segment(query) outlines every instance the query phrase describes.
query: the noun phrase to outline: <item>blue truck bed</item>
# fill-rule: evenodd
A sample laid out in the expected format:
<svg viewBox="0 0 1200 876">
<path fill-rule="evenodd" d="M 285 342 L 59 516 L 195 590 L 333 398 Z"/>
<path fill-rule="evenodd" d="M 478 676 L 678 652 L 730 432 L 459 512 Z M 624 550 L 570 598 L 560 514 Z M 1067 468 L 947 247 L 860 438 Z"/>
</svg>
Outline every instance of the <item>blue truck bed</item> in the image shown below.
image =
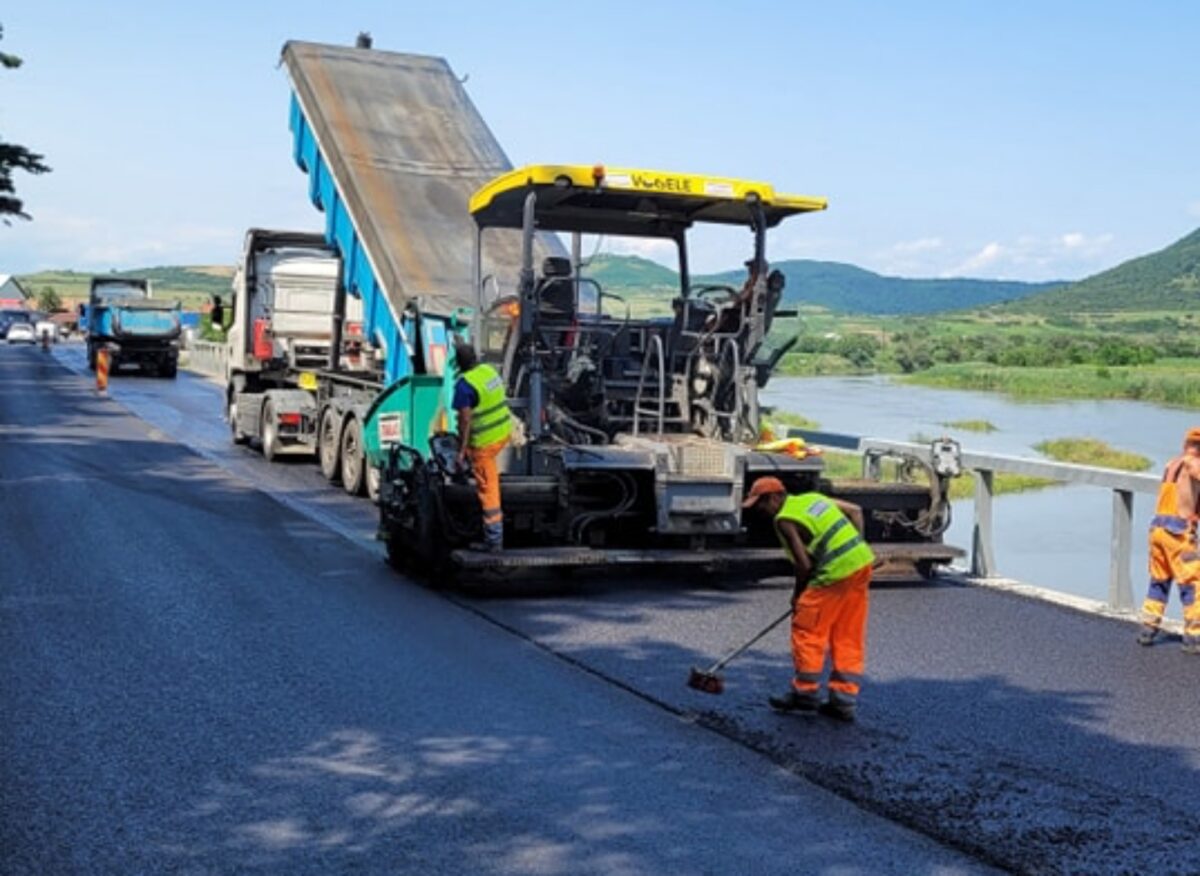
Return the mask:
<svg viewBox="0 0 1200 876">
<path fill-rule="evenodd" d="M 477 188 L 512 166 L 446 61 L 440 58 L 292 41 L 283 46 L 282 61 L 293 87 L 290 118 L 295 162 L 309 175 L 309 198 L 325 215 L 325 237 L 341 254 L 347 292 L 363 299 L 364 335 L 386 351 L 385 379 L 389 384 L 414 371 L 413 360 L 419 342 L 425 371 L 440 371 L 439 354 L 447 341 L 444 321 L 423 319 L 422 338 L 415 338 L 410 307 L 419 307 L 421 314 L 444 318 L 476 305 L 472 272 L 472 253 L 476 230 L 467 209 L 469 197 Z M 483 266 L 483 274 L 497 277 L 505 291 L 511 291 L 520 270 L 519 240 L 513 235 L 512 245 Z M 556 237 L 542 242 L 547 251 L 562 254 Z"/>
</svg>

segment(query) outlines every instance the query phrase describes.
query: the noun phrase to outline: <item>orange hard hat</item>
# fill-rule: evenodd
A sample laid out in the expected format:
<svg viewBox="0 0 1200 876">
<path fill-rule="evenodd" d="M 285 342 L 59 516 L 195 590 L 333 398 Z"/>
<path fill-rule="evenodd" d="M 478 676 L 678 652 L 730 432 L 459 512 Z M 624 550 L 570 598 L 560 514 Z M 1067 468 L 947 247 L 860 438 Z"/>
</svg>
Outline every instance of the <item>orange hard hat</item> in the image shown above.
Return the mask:
<svg viewBox="0 0 1200 876">
<path fill-rule="evenodd" d="M 1188 430 L 1185 436 L 1185 445 L 1194 444 L 1200 445 L 1200 427 L 1193 427 Z"/>
<path fill-rule="evenodd" d="M 749 493 L 742 504 L 742 508 L 751 508 L 763 495 L 776 494 L 786 494 L 786 488 L 780 479 L 770 476 L 758 478 L 753 484 Z"/>
</svg>

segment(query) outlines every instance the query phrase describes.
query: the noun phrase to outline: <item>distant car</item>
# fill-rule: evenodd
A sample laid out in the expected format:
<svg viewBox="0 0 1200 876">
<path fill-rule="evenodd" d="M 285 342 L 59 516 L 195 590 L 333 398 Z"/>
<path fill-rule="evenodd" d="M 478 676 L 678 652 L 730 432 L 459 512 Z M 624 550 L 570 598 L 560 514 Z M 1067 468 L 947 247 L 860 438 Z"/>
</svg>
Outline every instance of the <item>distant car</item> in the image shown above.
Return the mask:
<svg viewBox="0 0 1200 876">
<path fill-rule="evenodd" d="M 24 343 L 35 344 L 37 341 L 37 335 L 33 326 L 26 322 L 14 322 L 9 328 L 7 335 L 7 344 Z"/>
<path fill-rule="evenodd" d="M 40 320 L 34 326 L 37 339 L 41 339 L 43 335 L 47 335 L 52 343 L 57 343 L 59 339 L 59 330 L 57 324 L 48 320 Z"/>
</svg>

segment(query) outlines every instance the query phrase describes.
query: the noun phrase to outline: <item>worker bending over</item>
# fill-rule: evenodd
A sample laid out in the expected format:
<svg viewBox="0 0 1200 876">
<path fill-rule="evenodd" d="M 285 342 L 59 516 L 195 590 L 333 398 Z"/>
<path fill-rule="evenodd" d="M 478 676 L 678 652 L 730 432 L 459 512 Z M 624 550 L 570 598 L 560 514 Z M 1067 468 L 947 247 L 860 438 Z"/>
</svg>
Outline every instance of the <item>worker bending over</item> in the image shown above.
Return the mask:
<svg viewBox="0 0 1200 876">
<path fill-rule="evenodd" d="M 874 555 L 863 537 L 864 525 L 861 507 L 814 492 L 789 496 L 782 482 L 773 476 L 756 479 L 743 506 L 770 516 L 784 550 L 795 567 L 796 585 L 793 595 L 792 646 L 795 673 L 790 690 L 785 695 L 768 699 L 772 708 L 784 712 L 818 712 L 845 721 L 853 721 L 865 663 L 865 637 Z M 828 652 L 832 657 L 828 701 L 822 701 L 819 688 Z"/>
<path fill-rule="evenodd" d="M 468 344 L 460 342 L 455 344 L 455 359 L 459 377 L 455 386 L 453 405 L 458 417 L 459 451 L 460 465 L 469 459 L 475 480 L 482 514 L 483 548 L 491 552 L 503 548 L 503 517 L 501 505 L 500 482 L 496 458 L 509 441 L 512 427 L 503 379 L 496 369 L 485 363 L 479 363 L 474 349 Z"/>
<path fill-rule="evenodd" d="M 1200 514 L 1200 427 L 1187 431 L 1182 454 L 1168 462 L 1164 472 L 1149 533 L 1149 590 L 1142 608 L 1142 629 L 1137 641 L 1143 645 L 1152 645 L 1159 633 L 1172 583 L 1178 583 L 1184 618 L 1183 651 L 1200 655 L 1200 604 L 1196 599 L 1197 584 L 1200 580 L 1200 553 L 1197 546 L 1196 522 Z"/>
</svg>

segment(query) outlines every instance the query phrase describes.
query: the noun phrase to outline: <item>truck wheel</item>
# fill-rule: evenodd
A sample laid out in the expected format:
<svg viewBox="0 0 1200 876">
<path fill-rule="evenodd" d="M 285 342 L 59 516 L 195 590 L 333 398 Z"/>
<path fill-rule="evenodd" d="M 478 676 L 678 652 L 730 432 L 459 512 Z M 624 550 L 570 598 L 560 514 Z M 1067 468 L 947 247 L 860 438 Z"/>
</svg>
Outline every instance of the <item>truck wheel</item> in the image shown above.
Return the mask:
<svg viewBox="0 0 1200 876">
<path fill-rule="evenodd" d="M 325 477 L 331 482 L 337 481 L 340 473 L 340 445 L 338 433 L 338 418 L 331 407 L 326 407 L 321 416 L 318 433 L 318 453 L 321 470 Z"/>
<path fill-rule="evenodd" d="M 365 480 L 366 494 L 368 498 L 372 503 L 377 505 L 379 502 L 382 474 L 379 468 L 368 463 L 366 467 Z"/>
<path fill-rule="evenodd" d="M 236 387 L 232 387 L 229 392 L 229 399 L 227 405 L 227 416 L 230 426 L 233 443 L 236 445 L 245 445 L 248 441 L 248 437 L 240 428 L 238 421 L 238 391 Z"/>
<path fill-rule="evenodd" d="M 278 452 L 279 446 L 278 429 L 275 419 L 275 414 L 272 402 L 267 401 L 264 406 L 262 414 L 261 430 L 262 438 L 262 452 L 265 459 L 270 463 L 274 460 Z"/>
<path fill-rule="evenodd" d="M 364 472 L 366 468 L 362 445 L 361 423 L 357 417 L 351 417 L 342 430 L 341 449 L 341 470 L 343 490 L 350 495 L 357 496 L 364 492 L 365 481 Z"/>
<path fill-rule="evenodd" d="M 168 379 L 175 379 L 177 376 L 177 363 L 173 362 L 162 366 L 160 372 L 161 376 Z"/>
</svg>

